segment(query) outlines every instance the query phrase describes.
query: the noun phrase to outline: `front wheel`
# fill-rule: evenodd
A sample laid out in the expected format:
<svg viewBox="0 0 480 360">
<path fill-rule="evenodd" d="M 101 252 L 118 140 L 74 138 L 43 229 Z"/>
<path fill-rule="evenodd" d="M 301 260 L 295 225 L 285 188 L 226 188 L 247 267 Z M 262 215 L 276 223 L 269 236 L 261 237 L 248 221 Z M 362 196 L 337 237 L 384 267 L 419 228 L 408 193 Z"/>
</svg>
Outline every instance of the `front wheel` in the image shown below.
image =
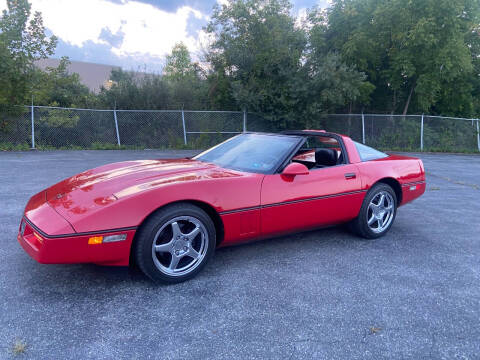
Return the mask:
<svg viewBox="0 0 480 360">
<path fill-rule="evenodd" d="M 151 216 L 142 226 L 136 239 L 135 250 L 135 260 L 141 270 L 152 280 L 167 283 L 178 283 L 191 278 L 197 274 L 205 265 L 214 252 L 216 243 L 215 227 L 212 220 L 202 209 L 190 204 L 176 204 L 163 208 Z"/>
<path fill-rule="evenodd" d="M 392 225 L 396 215 L 397 205 L 397 200 L 396 195 L 392 188 L 386 184 L 380 183 L 371 188 L 364 200 L 358 216 L 350 223 L 350 227 L 354 232 L 363 237 L 368 239 L 372 239 L 380 237 L 386 234 Z"/>
</svg>

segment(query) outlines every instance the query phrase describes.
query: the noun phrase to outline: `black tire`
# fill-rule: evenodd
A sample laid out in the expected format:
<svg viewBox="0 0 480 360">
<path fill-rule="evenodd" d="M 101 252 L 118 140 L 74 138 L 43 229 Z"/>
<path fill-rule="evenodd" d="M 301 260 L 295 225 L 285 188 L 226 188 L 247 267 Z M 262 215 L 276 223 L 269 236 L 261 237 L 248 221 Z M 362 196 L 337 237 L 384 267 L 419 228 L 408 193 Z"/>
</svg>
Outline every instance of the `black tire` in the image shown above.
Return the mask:
<svg viewBox="0 0 480 360">
<path fill-rule="evenodd" d="M 356 234 L 366 239 L 375 239 L 385 235 L 390 229 L 395 219 L 397 208 L 397 198 L 393 189 L 388 185 L 384 183 L 378 183 L 370 189 L 364 199 L 359 213 L 357 217 L 349 223 L 349 229 Z M 380 201 L 381 195 L 386 193 L 390 195 L 392 201 L 393 211 L 392 215 L 386 214 L 392 218 L 388 218 L 388 225 L 386 223 L 384 228 L 380 226 L 383 222 L 384 218 L 377 221 L 374 214 L 373 216 L 375 219 L 371 225 L 377 224 L 378 229 L 374 231 L 368 223 L 372 216 L 374 210 L 370 209 L 369 208 L 372 201 Z M 377 216 L 385 216 L 379 211 Z M 390 201 L 389 197 L 385 196 L 386 200 L 383 201 Z M 372 204 L 372 206 L 377 206 L 379 205 Z M 382 220 L 382 223 L 378 222 Z"/>
<path fill-rule="evenodd" d="M 192 278 L 202 270 L 214 253 L 216 245 L 216 231 L 212 219 L 199 207 L 186 203 L 180 203 L 167 206 L 159 210 L 148 218 L 141 226 L 136 236 L 134 247 L 134 254 L 135 262 L 143 273 L 155 282 L 168 283 L 179 283 Z M 200 229 L 197 235 L 192 235 L 190 241 L 187 236 L 194 232 L 187 228 L 193 226 L 195 230 Z M 183 268 L 179 266 L 187 266 L 185 271 L 176 274 L 174 272 Z M 192 260 L 192 266 L 183 265 L 183 262 L 187 263 Z M 192 257 L 195 250 L 197 258 Z M 177 264 L 173 265 L 175 257 Z M 157 253 L 157 249 L 162 250 Z M 176 270 L 175 266 L 180 267 Z"/>
</svg>

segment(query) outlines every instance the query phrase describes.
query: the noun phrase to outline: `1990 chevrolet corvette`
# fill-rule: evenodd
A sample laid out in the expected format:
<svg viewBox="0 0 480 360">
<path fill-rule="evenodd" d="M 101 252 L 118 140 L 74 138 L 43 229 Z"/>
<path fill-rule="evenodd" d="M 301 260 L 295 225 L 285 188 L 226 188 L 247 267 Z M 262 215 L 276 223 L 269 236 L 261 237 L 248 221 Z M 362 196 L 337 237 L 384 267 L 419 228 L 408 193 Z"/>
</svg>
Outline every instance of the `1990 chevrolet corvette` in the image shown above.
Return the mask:
<svg viewBox="0 0 480 360">
<path fill-rule="evenodd" d="M 376 238 L 385 234 L 392 225 L 398 208 L 425 193 L 425 174 L 422 161 L 416 158 L 386 154 L 356 142 L 346 136 L 313 129 L 276 134 L 247 133 L 236 136 L 192 158 L 161 160 L 129 161 L 106 165 L 75 175 L 33 196 L 26 206 L 19 230 L 18 240 L 25 251 L 40 263 L 94 263 L 106 265 L 128 265 L 134 263 L 151 279 L 163 282 L 180 282 L 192 277 L 200 271 L 212 256 L 216 247 L 232 245 L 251 240 L 349 222 L 351 229 L 364 238 Z"/>
</svg>

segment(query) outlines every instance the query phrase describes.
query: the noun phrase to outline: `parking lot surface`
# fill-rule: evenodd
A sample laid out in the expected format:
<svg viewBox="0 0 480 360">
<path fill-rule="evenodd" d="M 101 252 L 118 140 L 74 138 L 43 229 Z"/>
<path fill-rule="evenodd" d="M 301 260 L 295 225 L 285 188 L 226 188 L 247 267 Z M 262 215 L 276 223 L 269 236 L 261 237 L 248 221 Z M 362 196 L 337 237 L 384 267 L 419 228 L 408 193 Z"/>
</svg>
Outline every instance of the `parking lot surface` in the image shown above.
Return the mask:
<svg viewBox="0 0 480 360">
<path fill-rule="evenodd" d="M 381 359 L 479 359 L 480 352 L 480 156 L 420 154 L 427 172 L 427 191 L 423 197 L 399 209 L 395 223 L 386 237 L 371 241 L 357 238 L 341 227 L 299 234 L 218 250 L 213 259 L 195 279 L 178 285 L 156 286 L 137 271 L 91 265 L 41 265 L 32 260 L 17 243 L 16 236 L 23 209 L 30 196 L 60 180 L 86 169 L 114 161 L 188 156 L 189 151 L 56 151 L 0 153 L 0 359 L 266 359 Z"/>
</svg>

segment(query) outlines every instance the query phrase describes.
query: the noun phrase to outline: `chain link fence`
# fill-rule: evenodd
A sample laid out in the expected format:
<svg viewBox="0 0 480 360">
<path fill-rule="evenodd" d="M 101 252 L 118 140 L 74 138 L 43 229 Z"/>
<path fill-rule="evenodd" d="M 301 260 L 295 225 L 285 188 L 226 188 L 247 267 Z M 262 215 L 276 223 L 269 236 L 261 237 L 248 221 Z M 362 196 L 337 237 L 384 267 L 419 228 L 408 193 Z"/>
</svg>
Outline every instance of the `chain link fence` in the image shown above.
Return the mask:
<svg viewBox="0 0 480 360">
<path fill-rule="evenodd" d="M 55 149 L 106 149 L 129 148 L 133 149 L 160 148 L 181 148 L 204 149 L 243 131 L 276 132 L 289 128 L 288 121 L 280 128 L 277 123 L 252 113 L 228 111 L 140 110 L 103 110 L 81 109 L 35 106 L 24 107 L 21 114 L 0 116 L 0 150 Z M 321 129 L 348 135 L 355 140 L 383 150 L 420 151 L 480 152 L 479 119 L 470 119 L 417 115 L 341 114 L 318 115 L 319 116 L 304 122 L 308 128 Z"/>
<path fill-rule="evenodd" d="M 8 150 L 16 147 L 23 147 L 27 149 L 31 146 L 31 138 L 32 140 L 31 131 L 31 111 L 25 107 L 20 113 L 15 115 L 7 114 L 0 114 L 0 150 Z"/>
</svg>

